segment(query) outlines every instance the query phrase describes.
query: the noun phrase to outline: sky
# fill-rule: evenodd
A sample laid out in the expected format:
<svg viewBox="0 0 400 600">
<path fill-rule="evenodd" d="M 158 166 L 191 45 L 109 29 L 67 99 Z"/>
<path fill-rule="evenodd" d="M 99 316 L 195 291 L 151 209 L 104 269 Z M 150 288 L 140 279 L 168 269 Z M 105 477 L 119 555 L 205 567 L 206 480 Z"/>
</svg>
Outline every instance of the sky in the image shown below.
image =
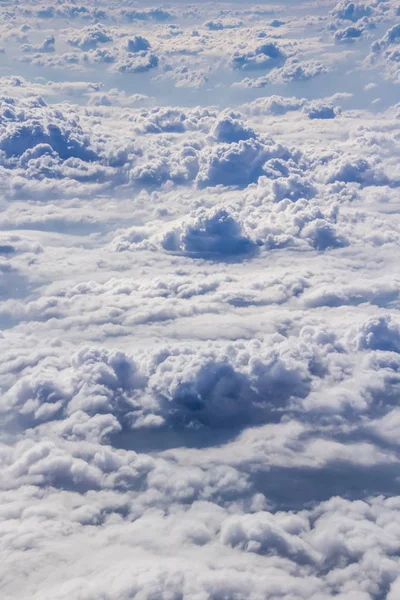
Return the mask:
<svg viewBox="0 0 400 600">
<path fill-rule="evenodd" d="M 400 195 L 400 9 L 396 0 L 321 0 L 147 3 L 118 1 L 36 2 L 2 0 L 0 16 L 0 591 L 3 600 L 398 600 L 400 596 Z"/>
</svg>

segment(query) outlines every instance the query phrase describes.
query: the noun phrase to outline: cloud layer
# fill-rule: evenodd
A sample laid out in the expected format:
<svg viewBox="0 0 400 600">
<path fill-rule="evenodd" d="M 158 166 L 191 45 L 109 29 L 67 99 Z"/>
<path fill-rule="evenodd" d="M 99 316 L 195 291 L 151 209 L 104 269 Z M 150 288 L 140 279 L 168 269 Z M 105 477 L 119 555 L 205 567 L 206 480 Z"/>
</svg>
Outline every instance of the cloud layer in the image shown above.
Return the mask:
<svg viewBox="0 0 400 600">
<path fill-rule="evenodd" d="M 399 392 L 400 388 L 399 165 L 400 108 L 398 102 L 399 9 L 394 1 L 330 1 L 316 6 L 301 2 L 250 4 L 175 3 L 166 8 L 113 2 L 89 4 L 6 3 L 1 17 L 0 180 L 0 345 L 1 349 L 0 530 L 2 597 L 12 600 L 397 600 L 400 593 Z"/>
</svg>

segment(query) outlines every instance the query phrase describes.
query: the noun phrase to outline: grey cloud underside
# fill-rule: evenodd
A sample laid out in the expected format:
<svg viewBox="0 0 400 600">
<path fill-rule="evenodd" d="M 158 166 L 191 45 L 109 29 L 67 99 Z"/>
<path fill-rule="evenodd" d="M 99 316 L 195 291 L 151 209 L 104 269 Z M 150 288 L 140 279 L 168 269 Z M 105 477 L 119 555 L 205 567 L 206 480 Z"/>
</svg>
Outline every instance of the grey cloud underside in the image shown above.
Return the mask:
<svg viewBox="0 0 400 600">
<path fill-rule="evenodd" d="M 400 597 L 400 278 L 398 267 L 400 236 L 400 107 L 398 103 L 400 12 L 395 1 L 329 1 L 316 5 L 298 1 L 253 6 L 243 3 L 176 3 L 169 7 L 115 2 L 90 4 L 8 3 L 1 14 L 0 181 L 0 418 L 0 594 L 7 600 L 396 600 Z"/>
</svg>

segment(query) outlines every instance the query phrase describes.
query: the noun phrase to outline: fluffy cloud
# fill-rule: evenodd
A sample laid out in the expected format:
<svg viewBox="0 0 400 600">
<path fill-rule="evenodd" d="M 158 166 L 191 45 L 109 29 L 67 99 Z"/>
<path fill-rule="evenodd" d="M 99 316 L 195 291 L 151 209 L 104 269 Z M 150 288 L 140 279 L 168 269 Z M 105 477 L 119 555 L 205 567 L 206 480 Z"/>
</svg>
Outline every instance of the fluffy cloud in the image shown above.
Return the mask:
<svg viewBox="0 0 400 600">
<path fill-rule="evenodd" d="M 356 333 L 354 337 L 354 342 L 359 349 L 368 349 L 395 352 L 400 353 L 400 327 L 389 314 L 381 317 L 372 318 L 365 322 Z"/>
<path fill-rule="evenodd" d="M 252 129 L 247 127 L 239 121 L 227 116 L 217 121 L 212 130 L 213 135 L 218 142 L 222 142 L 231 143 L 238 142 L 241 140 L 245 140 L 256 137 L 255 133 Z"/>
<path fill-rule="evenodd" d="M 366 3 L 356 2 L 352 2 L 348 0 L 344 0 L 341 2 L 339 2 L 331 13 L 334 16 L 340 19 L 345 20 L 349 20 L 353 22 L 356 22 L 363 18 L 371 15 L 374 9 L 372 5 Z"/>
<path fill-rule="evenodd" d="M 273 42 L 267 42 L 260 45 L 253 50 L 243 53 L 235 52 L 231 58 L 231 65 L 233 69 L 247 70 L 270 69 L 280 65 L 285 62 L 285 56 L 277 44 Z"/>
<path fill-rule="evenodd" d="M 20 160 L 22 164 L 42 155 L 54 152 L 62 159 L 77 158 L 83 161 L 91 161 L 96 160 L 97 156 L 95 152 L 90 149 L 90 138 L 73 118 L 69 119 L 53 110 L 48 110 L 44 101 L 40 99 L 34 100 L 26 104 L 31 113 L 20 112 L 18 105 L 13 98 L 4 98 L 2 105 L 2 135 L 0 141 L 0 149 L 4 154 L 5 159 L 11 161 Z"/>
<path fill-rule="evenodd" d="M 55 36 L 50 36 L 46 38 L 42 44 L 35 45 L 29 44 L 24 44 L 22 47 L 22 51 L 28 53 L 34 52 L 37 53 L 46 53 L 55 51 Z"/>
<path fill-rule="evenodd" d="M 366 61 L 367 66 L 373 64 L 383 65 L 387 74 L 387 77 L 397 82 L 400 76 L 398 64 L 399 62 L 399 54 L 398 45 L 400 41 L 400 24 L 395 24 L 388 29 L 385 34 L 380 40 L 376 40 L 371 46 L 371 54 Z"/>
<path fill-rule="evenodd" d="M 212 214 L 204 214 L 196 215 L 194 222 L 185 223 L 183 227 L 169 232 L 165 235 L 162 244 L 166 250 L 174 252 L 183 252 L 188 255 L 206 258 L 229 259 L 236 256 L 244 256 L 253 252 L 257 246 L 250 240 L 242 235 L 240 226 L 226 210 L 220 210 Z"/>
<path fill-rule="evenodd" d="M 305 99 L 294 97 L 289 98 L 280 96 L 266 96 L 268 97 L 260 98 L 245 106 L 244 109 L 252 115 L 283 115 L 290 111 L 296 111 L 303 107 L 306 103 Z"/>
<path fill-rule="evenodd" d="M 352 42 L 355 40 L 360 38 L 363 34 L 363 30 L 362 28 L 350 26 L 344 29 L 340 29 L 335 32 L 335 40 L 339 42 Z"/>
<path fill-rule="evenodd" d="M 141 36 L 134 36 L 133 38 L 128 40 L 127 45 L 127 51 L 133 53 L 139 52 L 142 51 L 147 51 L 150 47 L 150 45 L 149 41 Z"/>
<path fill-rule="evenodd" d="M 317 102 L 313 101 L 306 105 L 303 110 L 307 114 L 310 119 L 331 119 L 335 118 L 340 111 L 335 107 L 331 104 L 329 104 L 322 102 Z"/>
<path fill-rule="evenodd" d="M 396 24 L 389 29 L 387 31 L 383 37 L 372 45 L 372 49 L 375 53 L 390 46 L 396 44 L 400 41 L 400 24 Z"/>
<path fill-rule="evenodd" d="M 200 170 L 197 178 L 198 186 L 203 187 L 221 185 L 229 186 L 233 185 L 240 186 L 246 186 L 256 181 L 263 173 L 263 166 L 268 160 L 275 159 L 288 160 L 291 156 L 290 151 L 282 145 L 276 144 L 273 140 L 267 139 L 261 141 L 254 138 L 252 132 L 230 123 L 228 127 L 219 123 L 217 127 L 217 136 L 222 136 L 221 128 L 225 126 L 225 136 L 239 138 L 238 141 L 227 144 L 222 143 L 206 149 L 202 154 Z"/>
<path fill-rule="evenodd" d="M 156 55 L 143 52 L 134 51 L 133 57 L 129 56 L 125 58 L 120 59 L 117 68 L 120 73 L 141 73 L 146 72 L 158 66 L 158 59 Z"/>
<path fill-rule="evenodd" d="M 395 2 L 328 2 L 317 7 L 299 1 L 271 6 L 176 3 L 167 8 L 102 5 L 5 3 L 0 28 L 6 51 L 1 57 L 0 146 L 1 227 L 0 238 L 0 417 L 0 537 L 2 593 L 7 599 L 156 600 L 395 600 L 399 593 L 400 531 L 399 527 L 400 339 L 398 256 L 400 242 L 399 191 L 399 109 L 396 95 L 399 10 Z"/>
<path fill-rule="evenodd" d="M 72 46 L 77 47 L 85 51 L 95 49 L 100 44 L 111 42 L 113 38 L 105 27 L 99 24 L 86 27 L 76 34 L 73 32 L 70 38 L 68 36 L 68 43 Z"/>
</svg>

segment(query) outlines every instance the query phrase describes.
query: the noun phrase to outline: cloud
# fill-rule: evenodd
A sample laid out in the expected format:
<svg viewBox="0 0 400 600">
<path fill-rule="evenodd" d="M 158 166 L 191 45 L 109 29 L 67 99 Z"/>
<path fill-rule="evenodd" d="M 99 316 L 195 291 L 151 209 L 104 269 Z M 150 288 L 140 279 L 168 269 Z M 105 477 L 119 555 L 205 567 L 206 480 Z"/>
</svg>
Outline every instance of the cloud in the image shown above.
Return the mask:
<svg viewBox="0 0 400 600">
<path fill-rule="evenodd" d="M 327 72 L 326 66 L 319 62 L 314 60 L 306 61 L 300 61 L 297 59 L 289 59 L 283 67 L 279 68 L 275 68 L 267 75 L 256 78 L 246 78 L 235 85 L 238 87 L 263 88 L 271 84 L 289 84 L 295 82 L 303 82 L 308 81 L 318 76 Z"/>
<path fill-rule="evenodd" d="M 362 325 L 355 335 L 354 341 L 359 349 L 368 349 L 395 352 L 400 353 L 400 325 L 389 315 L 369 319 L 369 320 Z"/>
<path fill-rule="evenodd" d="M 135 52 L 133 56 L 128 56 L 125 58 L 121 58 L 118 63 L 116 67 L 119 73 L 143 73 L 155 68 L 158 66 L 158 57 L 153 54 L 149 54 L 145 52 Z"/>
<path fill-rule="evenodd" d="M 159 22 L 163 22 L 168 20 L 174 16 L 172 12 L 164 9 L 156 8 L 151 8 L 147 10 L 123 9 L 121 10 L 121 14 L 123 18 L 131 22 L 153 20 Z"/>
<path fill-rule="evenodd" d="M 369 17 L 373 13 L 374 9 L 372 5 L 359 2 L 352 2 L 348 0 L 343 1 L 338 3 L 331 13 L 331 15 L 343 20 L 349 20 L 353 22 L 356 22 L 365 17 Z"/>
<path fill-rule="evenodd" d="M 296 398 L 304 398 L 310 390 L 312 375 L 318 372 L 316 362 L 322 360 L 317 346 L 311 345 L 307 352 L 292 339 L 274 334 L 261 342 L 240 342 L 226 346 L 208 346 L 199 352 L 189 347 L 165 348 L 148 357 L 142 365 L 123 353 L 96 347 L 83 347 L 72 357 L 71 366 L 60 370 L 50 364 L 19 380 L 10 390 L 5 399 L 5 419 L 26 428 L 45 422 L 59 423 L 64 436 L 82 437 L 100 435 L 99 439 L 126 429 L 149 428 L 167 426 L 190 428 L 207 427 L 223 429 L 279 420 L 279 414 Z"/>
<path fill-rule="evenodd" d="M 371 46 L 371 53 L 367 58 L 365 62 L 366 66 L 377 64 L 384 67 L 388 78 L 396 82 L 399 78 L 398 58 L 399 52 L 397 46 L 400 39 L 400 24 L 395 24 L 387 30 L 384 36 L 380 40 L 376 40 Z"/>
<path fill-rule="evenodd" d="M 139 52 L 142 51 L 147 51 L 150 47 L 150 45 L 149 41 L 141 36 L 134 36 L 133 38 L 128 40 L 127 45 L 127 51 L 133 53 Z"/>
<path fill-rule="evenodd" d="M 242 123 L 229 116 L 227 116 L 218 121 L 214 126 L 212 133 L 217 142 L 233 143 L 238 142 L 241 140 L 245 140 L 256 137 L 256 133 L 251 128 L 247 127 Z"/>
<path fill-rule="evenodd" d="M 328 104 L 323 102 L 316 102 L 314 101 L 305 106 L 303 110 L 308 116 L 311 119 L 331 119 L 335 118 L 340 111 L 336 106 L 335 108 L 332 104 Z"/>
<path fill-rule="evenodd" d="M 258 99 L 248 104 L 244 107 L 245 111 L 252 115 L 283 115 L 290 111 L 296 111 L 301 109 L 307 101 L 301 98 L 293 97 L 290 98 L 273 95 Z"/>
<path fill-rule="evenodd" d="M 197 177 L 197 182 L 200 187 L 223 185 L 228 186 L 247 186 L 256 181 L 263 173 L 263 166 L 268 159 L 276 158 L 289 159 L 290 151 L 286 148 L 269 140 L 260 141 L 252 137 L 227 144 L 220 144 L 206 149 L 202 154 L 199 173 Z M 243 132 L 238 135 L 244 136 L 252 134 Z"/>
<path fill-rule="evenodd" d="M 363 30 L 362 28 L 350 26 L 344 29 L 338 30 L 335 33 L 335 40 L 339 42 L 352 42 L 356 39 L 360 38 L 363 34 Z"/>
<path fill-rule="evenodd" d="M 46 53 L 50 52 L 50 53 L 55 51 L 55 36 L 50 36 L 46 38 L 42 44 L 35 45 L 29 44 L 22 44 L 22 51 L 26 53 Z"/>
<path fill-rule="evenodd" d="M 194 222 L 185 223 L 184 227 L 168 232 L 164 237 L 162 244 L 165 250 L 176 252 L 184 252 L 186 255 L 221 260 L 244 256 L 254 253 L 257 247 L 252 241 L 242 235 L 240 226 L 226 210 L 220 210 L 212 214 L 202 214 L 196 215 Z"/>
<path fill-rule="evenodd" d="M 368 160 L 355 156 L 343 159 L 339 157 L 337 159 L 333 160 L 330 166 L 331 175 L 329 177 L 328 182 L 342 181 L 347 182 L 354 182 L 369 185 L 386 185 L 389 181 L 387 177 L 378 166 L 376 169 Z"/>
<path fill-rule="evenodd" d="M 306 81 L 326 72 L 326 67 L 321 63 L 317 61 L 305 61 L 298 63 L 294 61 L 287 65 L 276 74 L 277 80 L 281 80 L 286 83 L 293 81 Z"/>
<path fill-rule="evenodd" d="M 77 47 L 84 51 L 93 50 L 100 44 L 111 42 L 113 39 L 109 31 L 103 26 L 99 24 L 86 27 L 79 31 L 79 33 L 75 35 L 71 32 L 71 37 L 68 38 L 68 43 L 72 46 Z"/>
<path fill-rule="evenodd" d="M 96 153 L 90 149 L 90 138 L 73 119 L 66 119 L 51 110 L 47 110 L 45 102 L 39 99 L 30 104 L 31 112 L 30 118 L 12 109 L 16 103 L 12 100 L 6 99 L 3 104 L 3 113 L 5 126 L 0 141 L 0 148 L 3 152 L 6 159 L 11 161 L 19 159 L 22 163 L 53 151 L 63 160 L 74 157 L 86 161 L 96 160 Z M 39 114 L 43 118 L 36 119 Z"/>
<path fill-rule="evenodd" d="M 380 41 L 376 42 L 372 45 L 372 49 L 374 52 L 378 52 L 383 49 L 387 47 L 397 43 L 400 39 L 400 24 L 395 24 L 389 29 L 387 31 Z"/>
<path fill-rule="evenodd" d="M 269 69 L 275 68 L 283 64 L 286 58 L 283 52 L 275 42 L 267 42 L 260 45 L 253 50 L 243 53 L 236 51 L 231 58 L 231 65 L 233 69 L 244 71 L 250 70 Z"/>
<path fill-rule="evenodd" d="M 225 20 L 217 19 L 219 20 L 215 20 L 207 21 L 204 25 L 206 28 L 212 31 L 219 31 L 225 29 L 232 29 L 240 27 L 242 23 L 234 20 L 230 20 L 224 19 Z"/>
<path fill-rule="evenodd" d="M 3 596 L 13 600 L 118 600 L 378 600 L 398 598 L 400 545 L 399 522 L 400 342 L 398 255 L 400 236 L 398 201 L 399 155 L 397 5 L 394 0 L 310 5 L 301 1 L 266 6 L 176 2 L 166 8 L 154 6 L 52 4 L 45 0 L 37 5 L 5 2 L 0 28 L 3 44 L 0 110 L 0 350 L 0 467 L 1 578 Z"/>
<path fill-rule="evenodd" d="M 216 112 L 211 109 L 204 109 L 200 107 L 190 110 L 185 110 L 178 107 L 164 107 L 160 106 L 149 110 L 142 110 L 134 116 L 135 130 L 139 133 L 150 134 L 169 133 L 173 134 L 199 130 L 208 131 L 210 123 L 216 115 Z"/>
</svg>

